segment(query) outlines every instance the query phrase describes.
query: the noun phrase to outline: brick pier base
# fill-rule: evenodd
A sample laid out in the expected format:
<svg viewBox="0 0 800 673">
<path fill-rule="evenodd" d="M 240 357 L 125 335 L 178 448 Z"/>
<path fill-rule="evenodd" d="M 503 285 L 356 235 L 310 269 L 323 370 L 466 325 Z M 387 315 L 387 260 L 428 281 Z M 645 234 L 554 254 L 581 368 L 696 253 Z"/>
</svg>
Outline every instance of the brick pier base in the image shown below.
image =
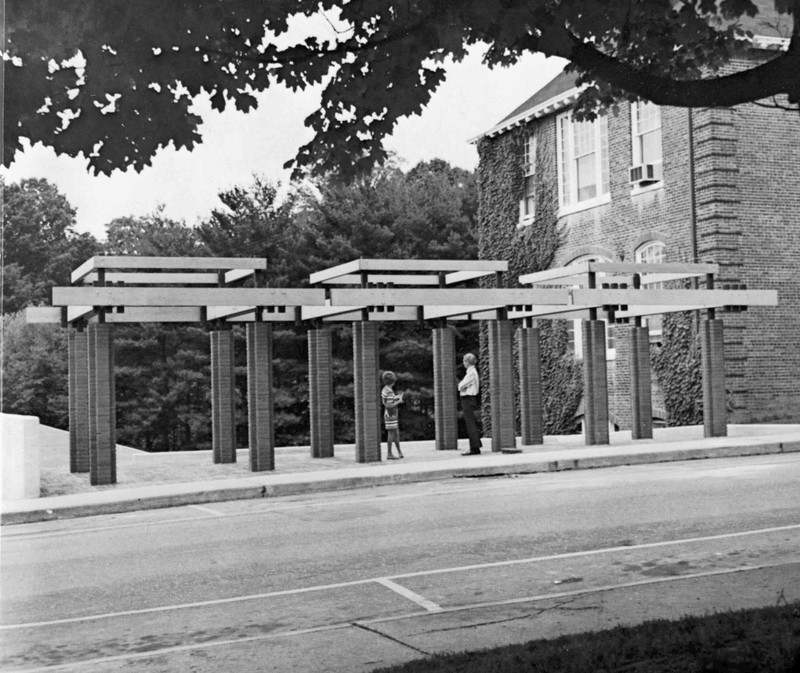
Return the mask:
<svg viewBox="0 0 800 673">
<path fill-rule="evenodd" d="M 507 320 L 488 321 L 490 368 L 490 398 L 492 437 L 492 451 L 496 452 L 506 449 L 516 450 L 516 433 L 513 370 L 513 323 Z"/>
<path fill-rule="evenodd" d="M 218 330 L 210 332 L 212 404 L 212 450 L 214 463 L 232 463 L 236 461 L 234 386 L 233 336 L 231 330 Z"/>
<path fill-rule="evenodd" d="M 355 322 L 353 326 L 353 352 L 356 440 L 356 461 L 360 463 L 377 462 L 381 460 L 381 412 L 380 391 L 378 375 L 378 342 L 379 332 L 377 324 L 368 322 Z"/>
<path fill-rule="evenodd" d="M 702 365 L 704 437 L 720 437 L 727 436 L 727 419 L 724 350 L 724 343 L 723 320 L 715 318 L 702 320 L 700 324 L 701 334 L 701 351 Z"/>
<path fill-rule="evenodd" d="M 247 344 L 249 461 L 250 470 L 254 472 L 271 470 L 275 470 L 273 387 L 273 373 L 272 364 L 273 356 L 272 325 L 268 323 L 254 322 L 247 325 Z"/>
<path fill-rule="evenodd" d="M 326 329 L 312 329 L 308 331 L 309 383 L 310 443 L 311 456 L 315 458 L 326 458 L 334 456 L 333 406 L 332 349 L 332 333 Z"/>
<path fill-rule="evenodd" d="M 542 444 L 544 427 L 542 397 L 542 387 L 540 345 L 540 328 L 528 327 L 518 328 L 516 335 L 518 356 L 519 388 L 521 431 L 521 444 L 526 445 Z"/>
<path fill-rule="evenodd" d="M 631 430 L 633 439 L 653 439 L 651 378 L 649 330 L 648 326 L 632 326 L 631 330 L 630 373 L 631 415 Z"/>
<path fill-rule="evenodd" d="M 434 394 L 435 442 L 435 450 L 454 450 L 458 448 L 457 405 L 457 384 L 455 354 L 455 333 L 450 327 L 440 327 L 432 329 Z"/>
<path fill-rule="evenodd" d="M 584 414 L 585 444 L 590 445 L 598 445 L 609 444 L 609 420 L 606 351 L 606 323 L 601 320 L 583 320 L 582 325 L 583 338 L 584 370 Z"/>
</svg>

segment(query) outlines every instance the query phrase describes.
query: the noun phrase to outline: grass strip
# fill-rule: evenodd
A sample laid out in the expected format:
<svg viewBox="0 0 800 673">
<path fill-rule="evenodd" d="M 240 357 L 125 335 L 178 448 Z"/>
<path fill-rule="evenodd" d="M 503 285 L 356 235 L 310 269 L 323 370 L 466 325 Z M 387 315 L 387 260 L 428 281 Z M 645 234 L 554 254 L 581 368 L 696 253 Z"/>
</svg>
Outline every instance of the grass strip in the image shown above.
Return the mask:
<svg viewBox="0 0 800 673">
<path fill-rule="evenodd" d="M 703 616 L 688 616 L 678 620 L 653 620 L 634 626 L 622 626 L 607 630 L 570 635 L 548 640 L 533 640 L 524 644 L 446 655 L 437 655 L 396 666 L 378 669 L 374 673 L 564 673 L 800 673 L 800 602 L 771 607 L 719 613 Z"/>
</svg>

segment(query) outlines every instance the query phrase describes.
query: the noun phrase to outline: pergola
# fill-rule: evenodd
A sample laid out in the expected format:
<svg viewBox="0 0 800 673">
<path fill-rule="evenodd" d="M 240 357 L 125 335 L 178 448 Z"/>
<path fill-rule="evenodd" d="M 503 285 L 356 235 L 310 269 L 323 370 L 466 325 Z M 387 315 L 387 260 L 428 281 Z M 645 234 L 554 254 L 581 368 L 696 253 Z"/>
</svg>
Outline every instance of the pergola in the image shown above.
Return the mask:
<svg viewBox="0 0 800 673">
<path fill-rule="evenodd" d="M 113 324 L 118 323 L 200 323 L 210 328 L 213 459 L 218 464 L 236 461 L 232 324 L 245 323 L 247 336 L 249 459 L 251 471 L 275 469 L 272 368 L 272 322 L 289 322 L 307 326 L 312 457 L 332 457 L 334 452 L 331 321 L 352 322 L 357 462 L 380 462 L 379 327 L 385 321 L 424 321 L 432 326 L 436 450 L 457 448 L 457 413 L 455 336 L 447 321 L 478 320 L 487 322 L 493 451 L 516 450 L 514 367 L 518 370 L 522 445 L 542 444 L 543 430 L 538 319 L 570 319 L 583 321 L 585 425 L 586 444 L 609 443 L 605 321 L 631 323 L 631 414 L 634 439 L 652 438 L 649 338 L 642 316 L 688 310 L 706 310 L 701 323 L 705 436 L 726 435 L 723 330 L 717 307 L 777 306 L 776 290 L 714 289 L 715 264 L 644 264 L 586 262 L 518 277 L 519 287 L 504 287 L 509 264 L 501 260 L 396 260 L 360 259 L 311 274 L 309 288 L 264 288 L 265 259 L 95 256 L 72 272 L 71 286 L 52 288 L 52 307 L 27 308 L 27 322 L 58 323 L 69 329 L 70 471 L 90 473 L 91 484 L 116 483 Z M 703 278 L 704 289 L 662 289 L 664 281 Z M 482 287 L 464 286 L 480 278 Z"/>
</svg>

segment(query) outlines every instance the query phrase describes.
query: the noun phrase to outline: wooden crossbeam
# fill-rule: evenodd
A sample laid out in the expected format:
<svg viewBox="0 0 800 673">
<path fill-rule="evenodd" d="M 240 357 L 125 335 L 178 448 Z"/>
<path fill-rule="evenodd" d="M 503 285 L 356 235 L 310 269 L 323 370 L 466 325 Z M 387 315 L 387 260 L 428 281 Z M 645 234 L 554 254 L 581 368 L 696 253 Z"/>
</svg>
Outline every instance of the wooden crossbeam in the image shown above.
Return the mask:
<svg viewBox="0 0 800 673">
<path fill-rule="evenodd" d="M 608 275 L 615 274 L 627 274 L 629 278 L 619 279 L 615 277 L 613 282 L 632 282 L 632 274 L 638 274 L 643 275 L 643 283 L 663 282 L 667 280 L 676 280 L 703 276 L 707 274 L 719 274 L 719 264 L 662 263 L 664 264 L 590 262 L 582 262 L 562 267 L 523 275 L 519 276 L 519 283 L 526 285 L 554 285 L 586 284 L 589 272 Z M 650 275 L 660 276 L 657 280 Z M 598 279 L 598 285 L 603 281 Z"/>
<path fill-rule="evenodd" d="M 451 306 L 502 306 L 510 304 L 567 304 L 569 297 L 567 289 L 484 288 L 440 288 L 436 289 L 418 288 L 390 288 L 344 289 L 333 288 L 329 290 L 331 306 L 391 305 L 398 306 L 434 306 L 438 305 Z"/>
<path fill-rule="evenodd" d="M 73 283 L 78 282 L 91 272 L 103 269 L 123 270 L 121 269 L 138 270 L 144 269 L 185 271 L 220 270 L 251 269 L 265 270 L 268 266 L 265 258 L 216 258 L 180 257 L 122 256 L 94 256 L 72 272 L 71 279 Z"/>
<path fill-rule="evenodd" d="M 479 272 L 483 275 L 491 273 L 508 271 L 508 262 L 501 260 L 433 260 L 405 259 L 359 259 L 310 274 L 310 280 L 311 284 L 327 283 L 338 277 L 354 274 L 359 275 L 363 272 L 369 274 L 422 272 L 432 274 L 458 272 Z"/>
<path fill-rule="evenodd" d="M 98 287 L 56 287 L 52 289 L 53 304 L 57 306 L 89 305 L 106 307 L 111 306 L 253 306 L 320 306 L 325 304 L 325 291 L 320 289 L 254 288 L 202 288 Z"/>
<path fill-rule="evenodd" d="M 26 307 L 25 312 L 25 317 L 26 323 L 31 324 L 60 323 L 61 321 L 61 308 L 57 307 Z"/>
<path fill-rule="evenodd" d="M 687 310 L 688 306 L 708 308 L 730 305 L 755 306 L 778 306 L 777 290 L 748 290 L 700 289 L 696 290 L 674 289 L 577 289 L 569 290 L 574 304 L 590 307 L 599 307 L 605 305 L 623 305 L 640 307 L 649 306 L 670 306 L 675 310 Z"/>
</svg>

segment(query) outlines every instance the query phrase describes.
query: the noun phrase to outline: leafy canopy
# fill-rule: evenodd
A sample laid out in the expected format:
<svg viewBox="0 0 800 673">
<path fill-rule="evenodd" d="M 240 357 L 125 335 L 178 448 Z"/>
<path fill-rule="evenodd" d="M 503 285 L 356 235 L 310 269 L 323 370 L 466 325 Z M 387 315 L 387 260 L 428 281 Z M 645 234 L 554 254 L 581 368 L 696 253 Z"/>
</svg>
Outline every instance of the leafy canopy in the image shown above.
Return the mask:
<svg viewBox="0 0 800 673">
<path fill-rule="evenodd" d="M 255 94 L 279 83 L 296 90 L 322 85 L 322 104 L 305 122 L 316 134 L 291 163 L 297 173 L 307 169 L 362 172 L 386 157 L 381 141 L 403 116 L 419 114 L 444 79 L 446 60 L 461 61 L 470 45 L 486 45 L 485 62 L 491 66 L 512 64 L 529 51 L 568 59 L 594 84 L 584 96 L 581 108 L 588 116 L 622 96 L 641 96 L 661 105 L 698 106 L 731 105 L 786 94 L 791 104 L 800 100 L 800 42 L 789 18 L 797 15 L 800 0 L 349 0 L 191 0 L 6 0 L 6 102 L 4 163 L 10 164 L 25 138 L 71 156 L 86 155 L 93 171 L 107 174 L 126 167 L 142 170 L 162 146 L 191 149 L 200 139 L 200 118 L 189 110 L 193 97 L 206 93 L 215 109 L 251 110 L 259 103 Z M 718 68 L 730 61 L 758 17 L 769 11 L 771 36 L 791 38 L 788 50 L 774 50 L 743 72 L 714 76 Z M 312 36 L 293 40 L 297 17 L 314 18 Z"/>
</svg>

